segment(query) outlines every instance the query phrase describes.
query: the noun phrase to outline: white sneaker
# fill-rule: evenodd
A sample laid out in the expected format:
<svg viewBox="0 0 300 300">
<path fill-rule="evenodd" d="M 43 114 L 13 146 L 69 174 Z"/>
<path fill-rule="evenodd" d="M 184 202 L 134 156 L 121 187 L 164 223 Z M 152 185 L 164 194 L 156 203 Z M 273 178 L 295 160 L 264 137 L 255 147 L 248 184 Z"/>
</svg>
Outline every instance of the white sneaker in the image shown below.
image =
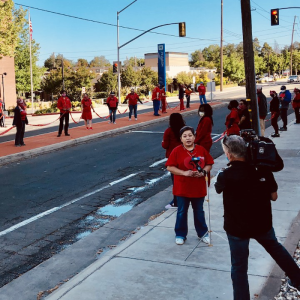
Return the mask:
<svg viewBox="0 0 300 300">
<path fill-rule="evenodd" d="M 170 204 L 168 204 L 164 207 L 167 209 L 169 209 L 178 208 Z"/>
<path fill-rule="evenodd" d="M 137 120 L 137 118 L 134 119 Z"/>
<path fill-rule="evenodd" d="M 209 245 L 210 243 L 210 239 L 208 235 L 203 236 L 205 237 L 200 238 L 201 241 Z"/>
<path fill-rule="evenodd" d="M 116 122 L 112 123 L 115 124 L 116 124 Z"/>
<path fill-rule="evenodd" d="M 131 118 L 129 118 L 129 121 L 131 121 Z"/>
<path fill-rule="evenodd" d="M 111 124 L 112 122 L 113 121 L 109 121 L 107 122 Z"/>
<path fill-rule="evenodd" d="M 176 237 L 175 241 L 177 245 L 182 245 L 186 242 L 185 241 L 184 239 L 180 237 Z"/>
</svg>

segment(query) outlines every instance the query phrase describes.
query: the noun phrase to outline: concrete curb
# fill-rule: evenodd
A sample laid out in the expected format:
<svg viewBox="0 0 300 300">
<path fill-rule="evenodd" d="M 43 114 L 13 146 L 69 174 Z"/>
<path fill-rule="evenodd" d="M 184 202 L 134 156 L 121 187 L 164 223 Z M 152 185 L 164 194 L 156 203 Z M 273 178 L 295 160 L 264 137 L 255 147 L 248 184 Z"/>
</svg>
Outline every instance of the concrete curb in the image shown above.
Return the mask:
<svg viewBox="0 0 300 300">
<path fill-rule="evenodd" d="M 45 154 L 70 147 L 82 144 L 101 138 L 109 136 L 126 132 L 126 131 L 138 128 L 156 123 L 162 122 L 168 119 L 170 117 L 168 116 L 164 117 L 160 117 L 159 119 L 155 119 L 148 121 L 127 126 L 111 130 L 90 135 L 51 145 L 30 150 L 15 154 L 8 155 L 0 158 L 0 166 L 1 166 L 22 160 L 35 157 L 40 155 Z M 196 109 L 181 113 L 184 117 L 195 113 L 198 110 Z M 227 102 L 214 105 L 212 109 L 217 108 L 227 105 Z"/>
</svg>

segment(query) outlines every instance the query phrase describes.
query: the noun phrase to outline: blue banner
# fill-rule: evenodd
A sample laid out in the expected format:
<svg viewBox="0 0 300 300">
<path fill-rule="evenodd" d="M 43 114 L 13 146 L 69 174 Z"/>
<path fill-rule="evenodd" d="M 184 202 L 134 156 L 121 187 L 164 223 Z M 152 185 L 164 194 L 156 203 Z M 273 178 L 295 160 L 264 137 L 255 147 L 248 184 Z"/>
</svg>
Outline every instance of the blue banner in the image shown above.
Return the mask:
<svg viewBox="0 0 300 300">
<path fill-rule="evenodd" d="M 165 90 L 167 91 L 166 82 L 166 70 L 165 53 L 165 44 L 158 44 L 158 81 L 162 89 L 162 86 L 165 86 Z"/>
</svg>

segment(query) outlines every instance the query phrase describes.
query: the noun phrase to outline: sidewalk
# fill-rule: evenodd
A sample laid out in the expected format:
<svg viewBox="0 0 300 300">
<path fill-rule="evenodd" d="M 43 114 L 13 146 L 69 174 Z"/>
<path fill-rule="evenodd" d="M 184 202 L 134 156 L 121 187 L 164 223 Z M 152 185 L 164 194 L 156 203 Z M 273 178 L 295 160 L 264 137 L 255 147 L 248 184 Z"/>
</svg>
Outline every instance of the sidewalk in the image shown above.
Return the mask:
<svg viewBox="0 0 300 300">
<path fill-rule="evenodd" d="M 223 211 L 222 196 L 216 194 L 212 184 L 210 191 L 212 233 L 212 248 L 198 241 L 194 228 L 191 208 L 189 212 L 189 234 L 186 243 L 181 246 L 175 245 L 174 227 L 176 215 L 176 209 L 169 210 L 147 224 L 126 240 L 113 249 L 100 255 L 98 260 L 60 287 L 45 299 L 50 300 L 97 300 L 101 299 L 110 300 L 120 300 L 189 299 L 209 299 L 228 300 L 232 299 L 232 287 L 230 275 L 230 256 L 228 244 L 223 227 Z M 279 198 L 276 202 L 272 203 L 274 228 L 278 238 L 293 253 L 296 246 L 291 244 L 291 235 L 295 241 L 300 239 L 299 216 L 293 234 L 288 235 L 293 221 L 298 215 L 300 207 L 299 195 L 300 191 L 299 181 L 300 169 L 299 155 L 300 151 L 299 131 L 300 127 L 290 122 L 287 132 L 282 132 L 280 138 L 274 140 L 285 165 L 284 169 L 275 175 L 279 188 Z M 250 245 L 249 268 L 249 280 L 251 292 L 251 299 L 272 299 L 278 293 L 283 272 L 273 272 L 274 263 L 265 250 L 256 241 L 251 241 Z M 216 159 L 213 169 L 213 174 L 226 165 L 226 159 L 223 155 Z M 170 188 L 155 196 L 166 202 L 166 192 L 171 193 Z M 270 135 L 271 131 L 270 127 L 266 131 L 266 136 Z M 122 225 L 122 219 L 126 214 L 117 220 Z"/>
</svg>

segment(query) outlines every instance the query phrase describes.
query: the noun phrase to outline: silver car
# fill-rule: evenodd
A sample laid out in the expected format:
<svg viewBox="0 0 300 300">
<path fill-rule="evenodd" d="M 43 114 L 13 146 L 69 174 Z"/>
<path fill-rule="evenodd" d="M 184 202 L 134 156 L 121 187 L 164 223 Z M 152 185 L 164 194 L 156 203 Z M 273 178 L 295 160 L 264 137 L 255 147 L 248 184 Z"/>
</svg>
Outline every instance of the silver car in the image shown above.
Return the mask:
<svg viewBox="0 0 300 300">
<path fill-rule="evenodd" d="M 289 77 L 287 81 L 289 83 L 295 82 L 299 82 L 300 80 L 300 76 L 298 75 L 293 75 L 289 76 Z"/>
</svg>

